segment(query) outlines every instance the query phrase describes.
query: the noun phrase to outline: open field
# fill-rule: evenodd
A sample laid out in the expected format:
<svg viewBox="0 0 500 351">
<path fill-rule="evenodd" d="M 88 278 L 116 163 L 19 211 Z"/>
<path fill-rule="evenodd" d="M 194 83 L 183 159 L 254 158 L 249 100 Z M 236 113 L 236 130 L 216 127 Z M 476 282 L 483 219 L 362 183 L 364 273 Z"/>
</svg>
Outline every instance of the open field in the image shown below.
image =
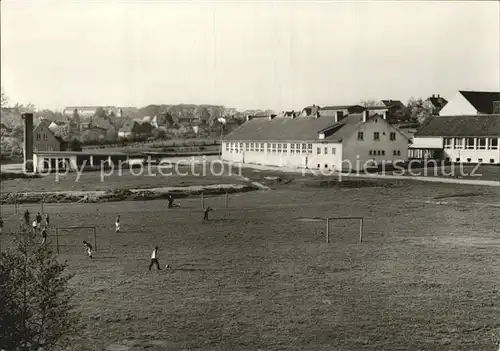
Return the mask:
<svg viewBox="0 0 500 351">
<path fill-rule="evenodd" d="M 456 178 L 480 180 L 485 180 L 500 181 L 500 166 L 496 165 L 449 165 L 447 166 L 419 168 L 414 167 L 410 170 L 392 172 L 384 172 L 387 174 L 400 174 L 412 176 L 440 177 L 449 178 Z"/>
<path fill-rule="evenodd" d="M 207 204 L 216 208 L 211 221 L 203 222 L 198 199 L 180 200 L 182 208 L 166 211 L 166 201 L 87 204 L 45 204 L 55 226 L 97 225 L 98 250 L 94 260 L 88 260 L 80 244 L 91 232 L 76 231 L 61 238 L 61 260 L 68 260 L 71 271 L 77 273 L 71 284 L 76 290 L 77 310 L 82 312 L 84 325 L 68 350 L 157 350 L 176 349 L 229 350 L 495 350 L 495 338 L 500 336 L 500 264 L 499 189 L 445 184 L 411 183 L 411 187 L 402 183 L 400 187 L 355 189 L 282 187 L 277 190 L 231 195 L 229 210 L 221 209 L 222 198 L 209 198 Z M 365 218 L 365 243 L 356 244 L 357 223 L 331 223 L 331 244 L 324 243 L 324 223 L 296 221 L 300 217 L 361 216 Z M 155 244 L 160 246 L 160 265 L 170 264 L 172 269 L 148 272 L 149 257 Z M 10 215 L 13 206 L 3 206 L 6 232 L 16 225 Z M 114 218 L 119 213 L 122 217 L 123 233 L 114 234 Z M 36 212 L 36 205 L 31 205 L 30 212 Z M 3 246 L 9 245 L 4 235 Z"/>
</svg>

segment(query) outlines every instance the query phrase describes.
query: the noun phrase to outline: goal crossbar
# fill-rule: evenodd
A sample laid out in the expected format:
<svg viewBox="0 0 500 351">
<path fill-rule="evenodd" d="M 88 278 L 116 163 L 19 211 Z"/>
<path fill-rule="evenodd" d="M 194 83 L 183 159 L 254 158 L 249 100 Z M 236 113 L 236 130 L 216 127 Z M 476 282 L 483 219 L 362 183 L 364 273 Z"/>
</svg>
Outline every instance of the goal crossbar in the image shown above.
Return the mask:
<svg viewBox="0 0 500 351">
<path fill-rule="evenodd" d="M 59 255 L 59 230 L 63 230 L 82 229 L 93 229 L 94 243 L 94 250 L 97 251 L 96 231 L 96 227 L 94 226 L 69 226 L 67 227 L 56 227 L 56 238 L 57 252 Z"/>
<path fill-rule="evenodd" d="M 358 220 L 359 222 L 359 243 L 362 243 L 363 239 L 363 237 L 364 217 L 354 216 L 350 217 L 349 216 L 345 217 L 326 217 L 326 243 L 330 243 L 329 223 L 332 220 Z"/>
</svg>

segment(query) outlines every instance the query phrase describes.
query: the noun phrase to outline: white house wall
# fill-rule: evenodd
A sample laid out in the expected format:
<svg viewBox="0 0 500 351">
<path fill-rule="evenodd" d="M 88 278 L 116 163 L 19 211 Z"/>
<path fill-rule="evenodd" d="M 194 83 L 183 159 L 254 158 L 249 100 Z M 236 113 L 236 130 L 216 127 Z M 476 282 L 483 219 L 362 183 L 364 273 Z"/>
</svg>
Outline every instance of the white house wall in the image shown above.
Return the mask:
<svg viewBox="0 0 500 351">
<path fill-rule="evenodd" d="M 315 169 L 319 168 L 326 169 L 339 169 L 342 157 L 342 144 L 338 143 L 317 142 L 313 143 L 292 143 L 301 145 L 301 153 L 291 153 L 291 143 L 277 142 L 264 143 L 264 151 L 246 151 L 246 143 L 241 142 L 244 144 L 243 151 L 238 147 L 237 151 L 231 151 L 231 143 L 240 145 L 240 142 L 229 142 L 224 141 L 222 147 L 222 160 L 231 162 L 256 164 L 280 167 L 295 168 L 306 168 Z M 287 151 L 279 153 L 270 151 L 266 144 L 287 144 Z M 302 153 L 302 144 L 308 145 L 307 149 L 307 153 Z M 225 145 L 229 145 L 229 151 L 227 146 Z M 327 152 L 325 155 L 325 148 Z"/>
<path fill-rule="evenodd" d="M 496 164 L 500 163 L 500 138 L 486 138 L 486 145 L 484 149 L 479 149 L 478 145 L 479 143 L 477 138 L 473 138 L 475 140 L 473 149 L 466 149 L 465 138 L 457 138 L 462 140 L 462 148 L 455 148 L 455 138 L 453 138 L 451 142 L 444 147 L 444 157 L 447 161 L 459 163 L 492 163 Z M 497 139 L 496 146 L 492 146 L 491 139 Z"/>
<path fill-rule="evenodd" d="M 360 170 L 366 165 L 374 164 L 393 163 L 396 161 L 408 161 L 408 139 L 398 130 L 390 125 L 382 118 L 376 117 L 360 125 L 355 132 L 343 141 L 343 159 L 344 163 L 342 168 L 346 169 L 350 167 L 354 170 Z M 363 140 L 358 140 L 358 133 L 363 132 Z M 379 140 L 374 140 L 374 133 L 379 132 Z M 390 133 L 395 133 L 395 140 L 390 140 Z"/>
<path fill-rule="evenodd" d="M 477 115 L 477 110 L 465 99 L 461 93 L 457 92 L 457 94 L 452 98 L 449 101 L 442 109 L 439 114 L 441 116 L 464 115 Z"/>
<path fill-rule="evenodd" d="M 443 146 L 443 138 L 441 137 L 414 137 L 412 140 L 412 148 L 433 149 L 441 149 Z"/>
</svg>

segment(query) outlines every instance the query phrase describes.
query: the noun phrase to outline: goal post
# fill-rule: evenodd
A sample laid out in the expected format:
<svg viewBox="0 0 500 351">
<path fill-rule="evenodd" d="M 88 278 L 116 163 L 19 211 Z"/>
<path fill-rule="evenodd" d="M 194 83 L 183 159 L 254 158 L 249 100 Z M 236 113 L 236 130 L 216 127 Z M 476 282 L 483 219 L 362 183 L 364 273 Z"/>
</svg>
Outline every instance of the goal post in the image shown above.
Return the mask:
<svg viewBox="0 0 500 351">
<path fill-rule="evenodd" d="M 70 230 L 81 229 L 91 229 L 93 233 L 94 245 L 93 247 L 96 252 L 97 250 L 96 227 L 94 226 L 71 226 L 69 227 L 57 227 L 55 228 L 56 236 L 56 242 L 57 252 L 59 255 L 60 251 L 60 245 L 59 243 L 60 231 Z"/>
<path fill-rule="evenodd" d="M 330 243 L 330 221 L 349 220 L 358 220 L 359 222 L 359 243 L 362 243 L 363 241 L 364 217 L 327 217 L 326 220 L 326 243 Z"/>
</svg>

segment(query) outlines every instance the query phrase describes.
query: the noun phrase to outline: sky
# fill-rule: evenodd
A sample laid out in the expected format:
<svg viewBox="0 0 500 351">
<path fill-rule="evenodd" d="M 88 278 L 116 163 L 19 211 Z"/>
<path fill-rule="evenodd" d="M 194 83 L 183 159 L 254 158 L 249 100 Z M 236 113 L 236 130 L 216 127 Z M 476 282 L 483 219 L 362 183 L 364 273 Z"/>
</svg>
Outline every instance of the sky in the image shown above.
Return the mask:
<svg viewBox="0 0 500 351">
<path fill-rule="evenodd" d="M 150 104 L 214 104 L 243 109 L 297 110 L 309 105 L 328 105 L 357 103 L 363 100 L 400 99 L 405 102 L 411 97 L 427 97 L 433 94 L 450 97 L 460 90 L 500 91 L 500 1 L 455 2 L 408 2 L 321 2 L 264 1 L 242 2 L 105 1 L 1 0 L 1 84 L 10 102 L 33 103 L 39 108 L 61 109 L 65 106 L 86 105 L 143 106 Z"/>
</svg>

